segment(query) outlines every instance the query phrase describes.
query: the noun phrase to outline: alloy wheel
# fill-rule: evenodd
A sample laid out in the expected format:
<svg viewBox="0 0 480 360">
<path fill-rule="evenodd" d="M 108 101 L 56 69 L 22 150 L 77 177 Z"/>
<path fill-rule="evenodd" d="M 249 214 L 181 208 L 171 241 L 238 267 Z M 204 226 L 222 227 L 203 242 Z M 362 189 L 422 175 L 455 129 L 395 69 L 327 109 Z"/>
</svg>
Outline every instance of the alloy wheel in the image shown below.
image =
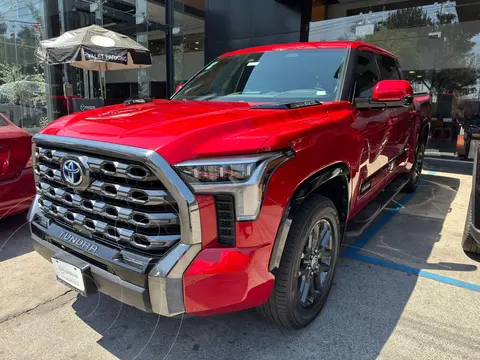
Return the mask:
<svg viewBox="0 0 480 360">
<path fill-rule="evenodd" d="M 415 183 L 419 180 L 423 166 L 424 158 L 424 154 L 425 148 L 423 144 L 422 144 L 418 146 L 413 172 L 414 180 Z"/>
<path fill-rule="evenodd" d="M 321 219 L 313 226 L 309 234 L 303 251 L 301 257 L 300 266 L 298 274 L 298 293 L 300 301 L 300 305 L 304 308 L 312 307 L 326 292 L 326 288 L 332 273 L 332 256 L 333 236 L 332 227 L 327 219 Z"/>
</svg>

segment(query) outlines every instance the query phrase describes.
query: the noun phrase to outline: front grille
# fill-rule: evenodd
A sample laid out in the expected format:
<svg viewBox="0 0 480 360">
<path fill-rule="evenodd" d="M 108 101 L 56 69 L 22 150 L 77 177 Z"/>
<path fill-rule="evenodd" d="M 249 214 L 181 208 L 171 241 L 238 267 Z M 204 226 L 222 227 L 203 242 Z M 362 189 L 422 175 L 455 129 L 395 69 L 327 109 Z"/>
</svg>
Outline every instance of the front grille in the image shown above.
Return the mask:
<svg viewBox="0 0 480 360">
<path fill-rule="evenodd" d="M 97 154 L 73 152 L 65 149 L 40 146 L 36 148 L 35 160 L 36 189 L 40 196 L 39 205 L 45 214 L 58 224 L 72 231 L 120 249 L 127 248 L 143 253 L 162 254 L 181 239 L 180 224 L 177 205 L 164 186 L 151 170 L 142 164 L 103 156 Z M 66 158 L 73 159 L 83 166 L 87 181 L 78 188 L 68 186 L 62 176 L 61 161 Z"/>
</svg>

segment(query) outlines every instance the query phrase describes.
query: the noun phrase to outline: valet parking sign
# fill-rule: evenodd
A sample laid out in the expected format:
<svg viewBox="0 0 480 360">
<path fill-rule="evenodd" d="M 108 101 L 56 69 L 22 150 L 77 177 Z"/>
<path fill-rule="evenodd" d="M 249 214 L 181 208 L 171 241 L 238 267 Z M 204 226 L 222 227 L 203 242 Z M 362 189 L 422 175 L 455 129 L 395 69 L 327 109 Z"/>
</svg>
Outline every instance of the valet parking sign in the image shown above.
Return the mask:
<svg viewBox="0 0 480 360">
<path fill-rule="evenodd" d="M 90 49 L 87 47 L 83 47 L 83 53 L 86 60 L 91 61 L 108 62 L 122 64 L 127 64 L 128 58 L 128 51 L 123 49 L 116 49 L 100 48 L 97 50 Z"/>
</svg>

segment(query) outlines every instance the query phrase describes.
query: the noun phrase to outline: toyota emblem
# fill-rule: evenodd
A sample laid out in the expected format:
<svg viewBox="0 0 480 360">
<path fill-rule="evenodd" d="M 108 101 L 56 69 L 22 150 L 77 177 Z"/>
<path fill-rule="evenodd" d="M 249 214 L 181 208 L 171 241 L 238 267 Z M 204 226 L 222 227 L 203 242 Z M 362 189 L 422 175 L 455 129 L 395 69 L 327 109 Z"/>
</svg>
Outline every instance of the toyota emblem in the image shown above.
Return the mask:
<svg viewBox="0 0 480 360">
<path fill-rule="evenodd" d="M 83 174 L 83 170 L 81 166 L 78 161 L 70 159 L 63 162 L 62 171 L 62 175 L 67 184 L 75 187 L 80 185 L 83 181 L 84 176 Z"/>
</svg>

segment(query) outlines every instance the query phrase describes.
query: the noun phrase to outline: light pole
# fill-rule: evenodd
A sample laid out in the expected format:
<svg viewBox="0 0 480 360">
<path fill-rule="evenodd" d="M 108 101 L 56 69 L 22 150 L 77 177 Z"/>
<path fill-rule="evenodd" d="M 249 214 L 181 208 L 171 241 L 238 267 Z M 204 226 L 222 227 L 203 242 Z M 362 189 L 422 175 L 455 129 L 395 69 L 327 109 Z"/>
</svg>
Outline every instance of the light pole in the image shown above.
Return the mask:
<svg viewBox="0 0 480 360">
<path fill-rule="evenodd" d="M 174 0 L 165 0 L 165 22 L 167 27 L 166 38 L 166 88 L 167 86 L 166 93 L 168 99 L 173 95 L 174 91 L 173 87 L 174 81 L 174 67 L 173 44 L 173 38 L 174 16 Z"/>
<path fill-rule="evenodd" d="M 5 38 L 4 44 L 5 52 L 5 63 L 8 64 L 8 50 L 7 43 L 8 41 L 6 35 Z"/>
<path fill-rule="evenodd" d="M 25 50 L 24 39 L 20 38 L 19 40 L 21 40 L 22 52 L 22 65 L 26 66 Z"/>
<path fill-rule="evenodd" d="M 16 63 L 18 66 L 18 57 L 17 42 L 17 35 L 18 34 L 14 33 L 14 39 L 15 51 L 15 55 Z"/>
</svg>

